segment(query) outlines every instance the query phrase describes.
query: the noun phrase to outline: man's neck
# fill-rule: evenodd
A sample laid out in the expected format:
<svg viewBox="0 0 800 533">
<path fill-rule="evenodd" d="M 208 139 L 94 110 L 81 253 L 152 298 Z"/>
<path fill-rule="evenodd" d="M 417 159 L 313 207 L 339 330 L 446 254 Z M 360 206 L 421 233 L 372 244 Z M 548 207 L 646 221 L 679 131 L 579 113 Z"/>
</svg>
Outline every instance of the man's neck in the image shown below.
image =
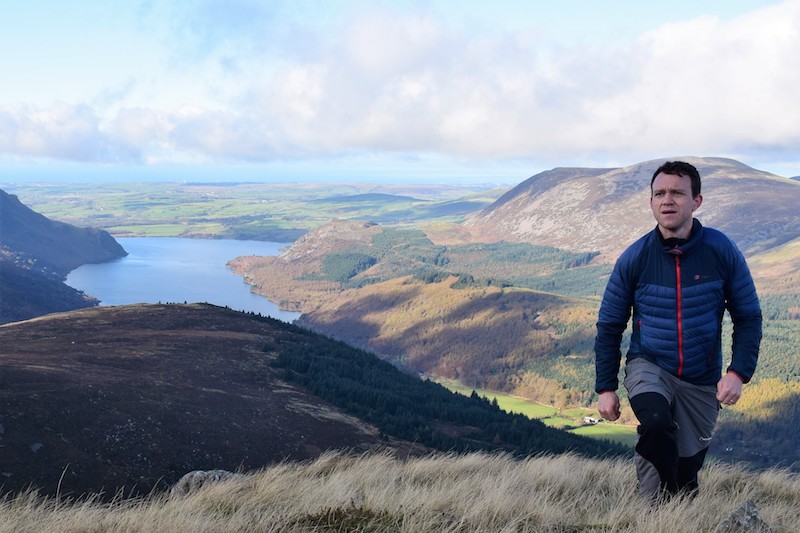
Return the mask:
<svg viewBox="0 0 800 533">
<path fill-rule="evenodd" d="M 657 230 L 661 243 L 665 246 L 673 248 L 683 245 L 690 239 L 691 235 L 692 225 L 687 229 L 681 228 L 677 231 L 666 230 L 659 226 Z"/>
</svg>

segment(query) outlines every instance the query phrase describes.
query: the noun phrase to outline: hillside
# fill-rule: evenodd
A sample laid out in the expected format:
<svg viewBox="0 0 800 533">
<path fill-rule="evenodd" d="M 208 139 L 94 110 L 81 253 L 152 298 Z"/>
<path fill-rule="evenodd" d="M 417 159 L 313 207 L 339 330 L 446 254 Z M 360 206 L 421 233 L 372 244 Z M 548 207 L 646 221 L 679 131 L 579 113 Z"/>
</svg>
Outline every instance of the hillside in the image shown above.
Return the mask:
<svg viewBox="0 0 800 533">
<path fill-rule="evenodd" d="M 749 258 L 748 264 L 756 279 L 760 282 L 759 291 L 763 294 L 778 294 L 783 295 L 795 293 L 800 293 L 800 237 Z"/>
<path fill-rule="evenodd" d="M 544 427 L 541 423 L 504 413 L 486 401 L 450 393 L 438 385 L 402 373 L 373 355 L 285 323 L 204 304 L 182 305 L 139 305 L 91 308 L 0 326 L 0 465 L 4 491 L 19 491 L 31 484 L 49 494 L 75 495 L 103 491 L 112 496 L 122 486 L 127 494 L 144 493 L 173 484 L 181 475 L 196 469 L 249 470 L 285 460 L 311 459 L 328 450 L 395 450 L 404 455 L 439 449 L 464 451 L 498 449 L 517 454 L 574 451 L 594 455 L 623 449 Z"/>
<path fill-rule="evenodd" d="M 505 240 L 553 246 L 574 251 L 600 251 L 608 260 L 612 260 L 637 237 L 655 226 L 649 206 L 649 186 L 653 171 L 667 159 L 658 159 L 616 169 L 555 169 L 535 175 L 509 191 L 494 203 L 469 217 L 464 226 L 472 232 L 474 239 L 485 241 Z M 796 207 L 800 202 L 800 183 L 760 171 L 730 159 L 681 157 L 697 167 L 703 181 L 704 202 L 695 215 L 701 222 L 727 233 L 748 256 L 782 244 L 800 236 L 800 215 Z"/>
<path fill-rule="evenodd" d="M 456 379 L 469 385 L 521 393 L 535 384 L 540 388 L 539 397 L 560 406 L 588 401 L 590 397 L 573 388 L 552 384 L 549 398 L 543 383 L 524 373 L 534 360 L 546 361 L 555 354 L 563 354 L 563 344 L 590 343 L 593 331 L 584 325 L 590 322 L 595 311 L 592 303 L 547 293 L 522 289 L 491 287 L 469 287 L 453 290 L 458 281 L 454 276 L 430 283 L 408 277 L 402 277 L 344 293 L 332 302 L 301 316 L 295 323 L 378 353 L 390 360 L 418 372 Z M 588 366 L 591 360 L 582 359 Z"/>
<path fill-rule="evenodd" d="M 34 259 L 7 249 L 0 246 L 0 324 L 28 319 L 47 313 L 72 310 L 97 305 L 96 299 L 64 284 L 62 276 L 45 269 L 40 269 Z"/>
<path fill-rule="evenodd" d="M 71 270 L 83 264 L 107 261 L 127 255 L 121 246 L 105 231 L 93 228 L 82 228 L 51 220 L 23 205 L 17 197 L 0 190 L 0 324 L 27 319 L 44 314 L 86 307 L 98 304 L 95 299 L 64 284 L 63 280 Z"/>
<path fill-rule="evenodd" d="M 447 247 L 434 244 L 419 230 L 395 229 L 356 221 L 335 221 L 313 230 L 277 257 L 239 257 L 228 264 L 259 292 L 284 307 L 304 313 L 297 323 L 359 347 L 366 348 L 395 363 L 419 373 L 458 380 L 469 387 L 488 388 L 564 407 L 568 405 L 588 405 L 592 397 L 592 339 L 602 277 L 608 273 L 607 266 L 588 266 L 593 254 L 574 253 L 525 244 L 460 245 Z M 556 294 L 555 288 L 568 289 L 580 296 Z"/>
<path fill-rule="evenodd" d="M 109 261 L 127 255 L 122 248 L 108 232 L 94 228 L 82 228 L 52 220 L 32 210 L 21 203 L 17 197 L 0 190 L 0 244 L 14 251 L 36 258 L 41 267 L 47 268 L 64 275 L 73 269 L 83 264 Z"/>
</svg>

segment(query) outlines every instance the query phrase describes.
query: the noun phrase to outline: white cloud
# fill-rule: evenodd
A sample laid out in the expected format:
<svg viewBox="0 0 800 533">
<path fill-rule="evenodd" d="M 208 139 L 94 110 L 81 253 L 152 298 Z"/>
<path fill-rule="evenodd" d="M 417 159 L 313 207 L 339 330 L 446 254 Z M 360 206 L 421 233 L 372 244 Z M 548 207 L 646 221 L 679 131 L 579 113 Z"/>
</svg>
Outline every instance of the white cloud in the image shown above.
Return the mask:
<svg viewBox="0 0 800 533">
<path fill-rule="evenodd" d="M 643 56 L 642 69 L 634 85 L 621 91 L 603 105 L 601 112 L 613 112 L 638 124 L 638 135 L 626 139 L 633 147 L 688 152 L 719 152 L 749 145 L 796 147 L 800 136 L 800 101 L 793 95 L 800 84 L 800 70 L 792 67 L 800 53 L 800 2 L 787 2 L 724 23 L 713 17 L 705 17 L 684 23 L 667 25 L 645 35 L 641 41 Z M 591 122 L 601 124 L 608 121 L 608 116 Z"/>
<path fill-rule="evenodd" d="M 800 0 L 789 0 L 727 20 L 707 15 L 646 30 L 636 41 L 618 42 L 605 49 L 593 40 L 573 45 L 544 40 L 542 31 L 473 31 L 469 25 L 454 26 L 433 11 L 379 8 L 351 12 L 324 26 L 303 26 L 299 17 L 281 27 L 287 3 L 263 11 L 250 2 L 237 2 L 238 14 L 227 14 L 216 27 L 209 16 L 220 16 L 206 1 L 189 4 L 196 11 L 191 28 L 181 21 L 164 25 L 188 37 L 197 54 L 179 44 L 164 67 L 170 69 L 130 83 L 115 102 L 109 86 L 96 89 L 95 109 L 85 104 L 19 105 L 0 108 L 0 154 L 82 160 L 264 160 L 327 157 L 363 152 L 441 155 L 460 159 L 527 158 L 545 161 L 628 160 L 666 155 L 743 155 L 767 150 L 784 159 L 800 142 L 800 69 L 793 68 L 800 53 Z M 170 97 L 158 99 L 159 89 Z"/>
<path fill-rule="evenodd" d="M 97 117 L 92 109 L 84 105 L 74 106 L 62 103 L 57 103 L 50 107 L 33 109 L 22 106 L 15 107 L 5 106 L 0 109 L 0 151 L 21 156 L 47 157 L 80 161 L 115 160 L 119 158 L 130 159 L 132 155 L 128 150 L 119 150 L 108 136 L 100 131 Z"/>
</svg>

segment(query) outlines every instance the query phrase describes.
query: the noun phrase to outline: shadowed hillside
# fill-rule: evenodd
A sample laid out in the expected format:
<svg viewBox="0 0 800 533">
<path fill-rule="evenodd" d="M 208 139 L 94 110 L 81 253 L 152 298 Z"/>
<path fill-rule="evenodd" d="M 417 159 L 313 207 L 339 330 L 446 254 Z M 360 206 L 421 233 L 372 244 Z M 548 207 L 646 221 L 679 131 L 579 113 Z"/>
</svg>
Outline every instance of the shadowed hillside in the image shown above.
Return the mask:
<svg viewBox="0 0 800 533">
<path fill-rule="evenodd" d="M 23 320 L 44 314 L 97 305 L 97 300 L 63 284 L 64 277 L 73 269 L 83 264 L 108 261 L 127 255 L 121 246 L 105 231 L 93 228 L 82 228 L 51 220 L 23 205 L 17 197 L 0 190 L 0 323 Z"/>
<path fill-rule="evenodd" d="M 42 267 L 46 267 L 64 275 L 73 269 L 83 264 L 109 261 L 127 254 L 108 232 L 94 228 L 82 228 L 51 220 L 23 205 L 16 196 L 10 195 L 0 190 L 0 244 L 10 249 L 36 258 Z"/>
<path fill-rule="evenodd" d="M 27 319 L 47 313 L 65 311 L 94 306 L 98 303 L 96 299 L 66 285 L 61 276 L 54 272 L 39 268 L 35 259 L 0 247 L 0 324 Z"/>
<path fill-rule="evenodd" d="M 368 349 L 419 372 L 457 379 L 468 385 L 500 390 L 513 390 L 522 384 L 520 380 L 532 360 L 548 358 L 556 354 L 564 354 L 562 346 L 590 345 L 593 338 L 591 328 L 586 327 L 595 312 L 592 303 L 529 290 L 496 287 L 453 289 L 458 279 L 451 277 L 437 283 L 428 283 L 408 278 L 400 278 L 346 293 L 334 301 L 300 317 L 297 323 L 322 333 Z M 570 403 L 583 403 L 579 392 L 562 388 L 565 394 L 572 394 Z"/>
</svg>

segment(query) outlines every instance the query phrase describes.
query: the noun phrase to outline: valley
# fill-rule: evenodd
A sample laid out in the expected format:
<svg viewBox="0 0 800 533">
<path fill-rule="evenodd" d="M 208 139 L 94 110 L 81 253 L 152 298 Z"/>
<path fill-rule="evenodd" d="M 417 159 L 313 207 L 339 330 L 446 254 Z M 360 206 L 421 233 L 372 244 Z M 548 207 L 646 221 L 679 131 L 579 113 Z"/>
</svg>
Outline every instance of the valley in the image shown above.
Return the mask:
<svg viewBox="0 0 800 533">
<path fill-rule="evenodd" d="M 133 236 L 219 238 L 291 242 L 312 229 L 333 219 L 354 218 L 385 224 L 400 224 L 424 222 L 438 223 L 459 222 L 467 214 L 492 204 L 506 189 L 490 187 L 439 185 L 387 185 L 363 183 L 300 184 L 296 183 L 198 183 L 61 184 L 57 183 L 25 184 L 0 184 L 0 189 L 19 196 L 27 206 L 55 220 L 86 227 L 101 227 L 117 237 Z"/>
<path fill-rule="evenodd" d="M 560 410 L 592 414 L 594 320 L 606 280 L 618 250 L 653 226 L 647 210 L 647 175 L 657 162 L 645 162 L 621 169 L 553 169 L 509 189 L 361 184 L 312 185 L 276 184 L 133 184 L 85 188 L 69 194 L 67 185 L 15 186 L 13 192 L 48 215 L 80 224 L 99 224 L 116 236 L 151 235 L 271 239 L 290 236 L 295 243 L 278 257 L 240 257 L 229 265 L 259 292 L 288 310 L 303 313 L 296 324 L 374 353 L 408 372 L 478 390 L 524 398 Z M 760 365 L 742 403 L 723 412 L 712 452 L 717 457 L 763 466 L 798 466 L 800 458 L 793 442 L 800 416 L 800 355 L 799 219 L 800 183 L 764 173 L 731 160 L 696 158 L 704 180 L 705 203 L 697 218 L 731 234 L 742 244 L 759 291 L 766 320 Z M 623 409 L 622 424 L 635 423 L 631 410 Z"/>
</svg>

